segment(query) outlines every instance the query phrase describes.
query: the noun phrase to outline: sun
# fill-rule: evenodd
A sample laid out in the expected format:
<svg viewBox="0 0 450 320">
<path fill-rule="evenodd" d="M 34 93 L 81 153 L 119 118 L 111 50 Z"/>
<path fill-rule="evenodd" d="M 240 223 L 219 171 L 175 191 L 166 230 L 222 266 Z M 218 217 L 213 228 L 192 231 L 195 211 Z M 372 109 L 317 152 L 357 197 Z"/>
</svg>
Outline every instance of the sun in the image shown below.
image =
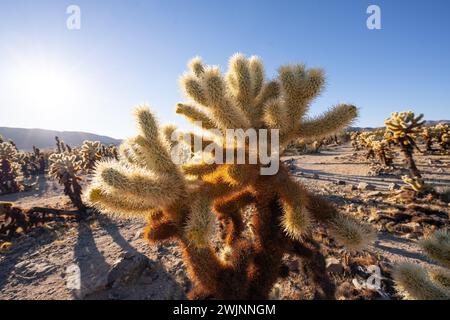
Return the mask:
<svg viewBox="0 0 450 320">
<path fill-rule="evenodd" d="M 16 97 L 16 99 L 20 100 L 29 107 L 44 111 L 49 111 L 63 108 L 69 104 L 72 105 L 78 100 L 82 94 L 81 85 L 79 78 L 73 70 L 59 63 L 50 61 L 31 61 L 12 66 L 8 75 L 12 92 Z"/>
</svg>

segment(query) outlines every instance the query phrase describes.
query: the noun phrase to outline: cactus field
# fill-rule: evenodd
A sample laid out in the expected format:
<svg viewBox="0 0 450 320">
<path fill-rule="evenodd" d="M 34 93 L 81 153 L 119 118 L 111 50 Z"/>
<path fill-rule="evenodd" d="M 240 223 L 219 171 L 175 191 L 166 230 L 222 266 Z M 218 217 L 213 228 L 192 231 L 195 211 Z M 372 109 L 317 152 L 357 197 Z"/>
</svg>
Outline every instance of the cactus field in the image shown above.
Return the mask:
<svg viewBox="0 0 450 320">
<path fill-rule="evenodd" d="M 387 115 L 383 127 L 364 129 L 351 127 L 363 110 L 352 104 L 337 104 L 320 114 L 311 104 L 320 94 L 325 95 L 325 70 L 300 64 L 280 65 L 274 77 L 269 77 L 260 57 L 234 54 L 225 70 L 207 64 L 198 56 L 190 60 L 178 82 L 185 99 L 174 106 L 173 113 L 202 128 L 187 131 L 157 121 L 158 106 L 140 105 L 133 109 L 136 134 L 115 145 L 86 140 L 79 145 L 72 145 L 55 136 L 53 148 L 21 150 L 8 137 L 0 138 L 0 299 L 275 299 L 351 299 L 450 299 L 450 125 L 446 121 L 430 125 L 426 115 L 400 110 Z M 229 139 L 229 129 L 256 132 L 260 135 Z"/>
</svg>

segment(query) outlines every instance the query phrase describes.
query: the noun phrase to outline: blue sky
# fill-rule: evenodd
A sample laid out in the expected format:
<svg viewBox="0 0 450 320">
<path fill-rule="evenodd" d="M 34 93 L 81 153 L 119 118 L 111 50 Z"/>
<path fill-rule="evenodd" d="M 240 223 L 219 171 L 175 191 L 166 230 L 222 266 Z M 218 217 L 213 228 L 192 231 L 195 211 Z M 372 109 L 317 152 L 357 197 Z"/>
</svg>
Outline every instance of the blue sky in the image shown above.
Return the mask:
<svg viewBox="0 0 450 320">
<path fill-rule="evenodd" d="M 316 114 L 339 102 L 351 102 L 361 108 L 361 114 L 357 124 L 361 126 L 380 126 L 392 111 L 411 110 L 424 113 L 427 119 L 450 119 L 450 1 L 377 1 L 348 0 L 310 1 L 169 1 L 108 1 L 104 0 L 40 1 L 1 0 L 0 6 L 0 126 L 27 127 L 86 131 L 122 138 L 133 134 L 135 129 L 131 114 L 134 105 L 148 102 L 163 123 L 171 122 L 186 128 L 185 121 L 174 113 L 175 104 L 183 100 L 177 80 L 191 57 L 199 54 L 208 64 L 219 64 L 224 71 L 229 56 L 236 52 L 259 55 L 265 63 L 268 76 L 274 77 L 278 66 L 285 63 L 303 62 L 310 66 L 324 68 L 327 76 L 327 88 L 311 107 L 311 114 Z M 81 30 L 71 31 L 66 28 L 66 7 L 76 3 L 81 9 Z M 382 30 L 370 30 L 366 28 L 367 8 L 371 3 L 381 7 Z"/>
</svg>

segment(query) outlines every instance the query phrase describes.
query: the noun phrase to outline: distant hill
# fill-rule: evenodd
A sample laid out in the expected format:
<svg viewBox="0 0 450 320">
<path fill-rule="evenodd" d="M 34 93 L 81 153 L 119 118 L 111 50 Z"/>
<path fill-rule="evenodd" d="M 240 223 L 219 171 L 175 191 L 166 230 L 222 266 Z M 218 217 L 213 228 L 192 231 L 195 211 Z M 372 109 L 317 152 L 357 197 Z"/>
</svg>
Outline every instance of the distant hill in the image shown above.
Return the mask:
<svg viewBox="0 0 450 320">
<path fill-rule="evenodd" d="M 439 123 L 445 123 L 450 124 L 450 120 L 427 120 L 425 123 L 426 126 L 433 126 Z"/>
<path fill-rule="evenodd" d="M 121 140 L 115 139 L 107 136 L 103 136 L 85 132 L 67 131 L 60 131 L 40 129 L 12 128 L 8 127 L 0 127 L 0 135 L 6 140 L 12 139 L 20 150 L 31 150 L 33 146 L 43 149 L 55 147 L 55 136 L 57 136 L 66 143 L 71 146 L 80 146 L 84 140 L 99 141 L 104 144 L 113 144 L 117 145 L 120 144 Z"/>
<path fill-rule="evenodd" d="M 384 128 L 382 127 L 349 127 L 348 126 L 347 131 L 364 131 L 373 130 L 379 128 Z M 450 120 L 426 120 L 425 122 L 425 126 L 433 126 L 439 123 L 445 123 L 450 124 Z"/>
</svg>

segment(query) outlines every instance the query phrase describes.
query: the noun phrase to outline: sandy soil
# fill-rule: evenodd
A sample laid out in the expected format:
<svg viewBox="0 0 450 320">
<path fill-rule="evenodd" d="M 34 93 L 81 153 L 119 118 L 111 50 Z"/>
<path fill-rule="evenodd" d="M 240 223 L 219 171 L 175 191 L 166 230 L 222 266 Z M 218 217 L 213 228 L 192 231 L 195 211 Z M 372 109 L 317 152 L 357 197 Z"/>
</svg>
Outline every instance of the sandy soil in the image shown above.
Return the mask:
<svg viewBox="0 0 450 320">
<path fill-rule="evenodd" d="M 86 221 L 67 221 L 63 223 L 51 223 L 13 241 L 10 252 L 0 253 L 0 299 L 183 299 L 191 284 L 186 275 L 180 253 L 174 243 L 150 247 L 142 238 L 143 222 L 118 220 L 103 216 L 94 215 Z M 390 183 L 402 184 L 399 175 L 376 177 L 369 176 L 369 164 L 348 146 L 338 146 L 314 155 L 291 156 L 284 159 L 291 163 L 292 171 L 307 187 L 324 195 L 344 210 L 367 221 L 373 213 L 391 209 L 386 203 L 380 204 Z M 382 226 L 378 226 L 380 231 L 376 242 L 364 254 L 374 259 L 372 263 L 381 268 L 384 285 L 376 298 L 399 298 L 392 290 L 389 275 L 390 266 L 400 261 L 411 261 L 428 267 L 434 264 L 421 253 L 417 240 L 427 231 L 424 226 L 420 232 L 392 233 L 386 231 Z M 14 201 L 15 205 L 27 208 L 35 206 L 65 207 L 68 203 L 59 186 L 41 176 L 31 191 L 18 194 L 0 196 L 0 201 Z M 279 280 L 271 297 L 279 299 L 304 299 L 309 297 L 304 285 L 306 281 L 300 272 L 295 258 L 287 257 L 285 263 L 289 266 L 290 276 Z M 448 187 L 450 183 L 449 157 L 435 156 L 418 157 L 419 169 L 423 170 L 425 179 L 438 186 Z M 347 270 L 342 249 L 332 247 L 329 252 L 345 268 L 332 274 L 337 283 L 349 286 L 354 290 L 363 290 L 354 281 L 360 282 L 371 274 L 366 270 L 358 275 Z M 449 214 L 448 203 L 432 209 L 442 214 Z M 359 182 L 367 182 L 374 188 L 369 191 L 357 189 Z M 392 208 L 399 208 L 398 204 L 392 204 Z"/>
</svg>

